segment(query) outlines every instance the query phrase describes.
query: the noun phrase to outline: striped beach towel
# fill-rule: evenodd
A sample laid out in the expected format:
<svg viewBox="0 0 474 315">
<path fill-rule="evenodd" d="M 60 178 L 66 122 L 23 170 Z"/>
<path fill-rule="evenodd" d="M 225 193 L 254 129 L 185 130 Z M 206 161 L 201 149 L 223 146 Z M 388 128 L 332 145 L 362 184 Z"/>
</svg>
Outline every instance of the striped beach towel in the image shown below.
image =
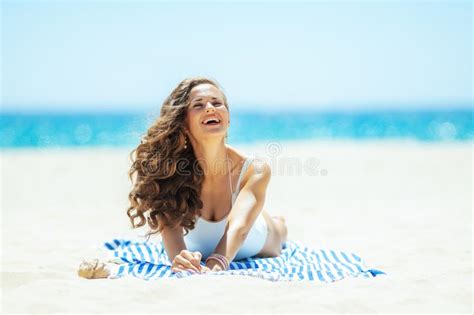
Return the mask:
<svg viewBox="0 0 474 315">
<path fill-rule="evenodd" d="M 146 280 L 154 280 L 162 278 L 181 278 L 193 276 L 241 275 L 255 277 L 272 281 L 305 281 L 321 283 L 329 283 L 349 277 L 359 277 L 372 278 L 385 272 L 375 269 L 368 269 L 362 259 L 355 254 L 337 250 L 325 249 L 312 249 L 297 242 L 289 240 L 284 245 L 280 256 L 272 258 L 248 258 L 231 262 L 229 270 L 216 272 L 198 273 L 191 271 L 183 271 L 175 273 L 171 271 L 171 262 L 166 253 L 162 242 L 157 243 L 136 241 L 121 239 L 113 239 L 112 241 L 103 243 L 108 251 L 108 261 L 113 262 L 109 278 L 114 279 L 126 276 L 132 276 Z"/>
</svg>

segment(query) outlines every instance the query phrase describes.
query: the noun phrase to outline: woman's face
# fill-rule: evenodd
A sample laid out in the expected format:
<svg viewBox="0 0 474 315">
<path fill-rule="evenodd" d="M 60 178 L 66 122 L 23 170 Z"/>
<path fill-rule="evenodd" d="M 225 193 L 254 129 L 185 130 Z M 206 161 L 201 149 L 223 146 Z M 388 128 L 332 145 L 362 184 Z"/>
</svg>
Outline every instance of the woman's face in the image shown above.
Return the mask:
<svg viewBox="0 0 474 315">
<path fill-rule="evenodd" d="M 228 110 L 224 103 L 223 95 L 218 88 L 211 84 L 200 84 L 192 89 L 190 95 L 186 119 L 186 127 L 189 133 L 196 139 L 202 139 L 210 137 L 225 136 L 230 123 Z M 210 118 L 213 118 L 219 122 L 216 123 L 210 122 Z"/>
</svg>

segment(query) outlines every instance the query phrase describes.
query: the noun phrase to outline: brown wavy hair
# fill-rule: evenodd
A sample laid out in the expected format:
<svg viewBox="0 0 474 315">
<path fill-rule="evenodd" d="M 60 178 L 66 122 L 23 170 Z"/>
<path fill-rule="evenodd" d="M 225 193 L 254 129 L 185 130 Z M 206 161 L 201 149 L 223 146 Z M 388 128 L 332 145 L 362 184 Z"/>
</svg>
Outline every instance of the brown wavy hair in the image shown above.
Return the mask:
<svg viewBox="0 0 474 315">
<path fill-rule="evenodd" d="M 200 196 L 204 173 L 196 158 L 190 143 L 186 144 L 188 149 L 184 149 L 185 139 L 185 123 L 191 90 L 199 84 L 212 84 L 220 90 L 224 101 L 224 105 L 228 108 L 227 100 L 218 83 L 210 78 L 200 77 L 184 78 L 165 100 L 162 105 L 159 118 L 150 126 L 139 145 L 130 153 L 131 167 L 129 171 L 129 177 L 132 182 L 132 188 L 129 197 L 130 206 L 127 210 L 127 214 L 131 222 L 132 228 L 138 228 L 148 223 L 150 230 L 147 234 L 147 240 L 152 234 L 161 233 L 165 227 L 173 228 L 180 224 L 185 230 L 185 235 L 195 227 L 196 216 L 200 216 L 200 210 L 203 206 Z"/>
</svg>

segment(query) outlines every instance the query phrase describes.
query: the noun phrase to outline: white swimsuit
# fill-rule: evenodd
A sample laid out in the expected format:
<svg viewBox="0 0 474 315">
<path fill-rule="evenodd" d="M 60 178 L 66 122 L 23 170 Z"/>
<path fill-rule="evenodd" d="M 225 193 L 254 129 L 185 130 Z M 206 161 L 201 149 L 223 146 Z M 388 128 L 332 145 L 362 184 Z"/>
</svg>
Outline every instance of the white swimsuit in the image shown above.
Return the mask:
<svg viewBox="0 0 474 315">
<path fill-rule="evenodd" d="M 183 237 L 188 251 L 198 251 L 202 253 L 204 259 L 214 252 L 215 249 L 224 234 L 225 228 L 227 221 L 228 213 L 224 218 L 219 221 L 209 221 L 198 216 L 194 229 L 190 230 L 188 234 Z M 241 247 L 233 260 L 238 260 L 254 256 L 262 250 L 268 234 L 267 225 L 263 217 L 262 213 L 260 213 Z M 253 159 L 251 157 L 246 159 L 242 168 L 237 184 L 237 190 L 232 196 L 232 206 L 233 206 L 240 190 L 240 182 L 244 173 L 248 168 Z"/>
</svg>

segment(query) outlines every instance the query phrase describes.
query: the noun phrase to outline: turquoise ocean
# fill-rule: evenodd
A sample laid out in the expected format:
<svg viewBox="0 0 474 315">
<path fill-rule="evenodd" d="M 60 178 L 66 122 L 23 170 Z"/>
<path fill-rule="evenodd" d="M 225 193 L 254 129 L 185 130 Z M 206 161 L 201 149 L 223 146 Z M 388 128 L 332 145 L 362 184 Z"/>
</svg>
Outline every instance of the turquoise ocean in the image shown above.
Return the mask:
<svg viewBox="0 0 474 315">
<path fill-rule="evenodd" d="M 368 140 L 408 139 L 424 142 L 449 142 L 472 141 L 474 137 L 473 107 L 445 110 L 394 110 L 318 111 L 305 110 L 281 111 L 271 113 L 236 110 L 231 113 L 232 123 L 229 132 L 228 142 L 232 144 L 261 142 L 266 141 L 319 139 L 326 140 L 336 140 L 340 139 L 361 141 Z M 141 136 L 158 116 L 147 112 L 57 113 L 48 112 L 28 113 L 2 112 L 0 116 L 0 148 L 77 147 L 85 146 L 92 147 L 132 147 L 137 145 Z"/>
</svg>

